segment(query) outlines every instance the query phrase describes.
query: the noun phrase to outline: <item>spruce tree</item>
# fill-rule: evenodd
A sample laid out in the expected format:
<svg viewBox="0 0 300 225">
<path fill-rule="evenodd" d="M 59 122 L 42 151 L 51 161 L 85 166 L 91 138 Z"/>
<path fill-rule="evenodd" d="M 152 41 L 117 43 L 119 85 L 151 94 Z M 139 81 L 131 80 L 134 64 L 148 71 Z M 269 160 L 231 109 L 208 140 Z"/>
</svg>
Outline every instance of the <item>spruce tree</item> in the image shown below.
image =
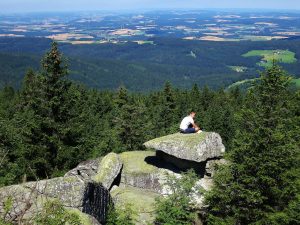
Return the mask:
<svg viewBox="0 0 300 225">
<path fill-rule="evenodd" d="M 178 114 L 175 96 L 174 95 L 174 91 L 170 83 L 166 81 L 166 83 L 160 97 L 160 107 L 158 117 L 156 120 L 156 126 L 158 126 L 160 130 L 159 134 L 162 135 L 169 134 L 167 133 L 172 133 L 178 130 L 178 123 L 180 122 L 176 115 Z"/>
<path fill-rule="evenodd" d="M 24 138 L 24 143 L 26 146 L 22 155 L 22 164 L 26 164 L 27 170 L 23 172 L 27 174 L 29 179 L 34 179 L 37 177 L 43 178 L 58 175 L 60 171 L 75 165 L 74 159 L 75 149 L 69 135 L 70 128 L 69 126 L 70 114 L 72 105 L 69 104 L 68 97 L 70 87 L 70 83 L 64 78 L 67 74 L 67 69 L 65 61 L 62 55 L 59 51 L 56 43 L 53 43 L 51 49 L 46 54 L 42 61 L 42 72 L 38 72 L 28 71 L 25 77 L 19 100 L 17 112 L 14 118 L 15 123 Z"/>
<path fill-rule="evenodd" d="M 137 101 L 131 96 L 127 92 L 126 88 L 121 87 L 118 92 L 115 101 L 116 106 L 115 117 L 115 130 L 117 134 L 122 145 L 119 151 L 138 150 L 143 148 L 142 144 L 144 140 L 145 142 L 146 121 L 144 121 L 145 107 L 143 103 Z"/>
<path fill-rule="evenodd" d="M 230 146 L 231 137 L 234 136 L 235 125 L 234 116 L 234 107 L 232 106 L 232 102 L 230 98 L 226 92 L 222 89 L 216 92 L 209 105 L 204 116 L 202 125 L 204 130 L 216 132 L 220 134 L 224 143 L 226 147 Z"/>
<path fill-rule="evenodd" d="M 15 98 L 16 96 L 15 91 L 12 87 L 8 86 L 5 86 L 0 92 L 0 118 L 6 118 L 11 119 L 14 109 L 13 110 Z"/>
<path fill-rule="evenodd" d="M 261 76 L 261 82 L 255 86 L 247 96 L 247 100 L 245 105 L 238 116 L 239 122 L 239 126 L 234 140 L 233 147 L 228 156 L 230 161 L 229 165 L 221 167 L 215 179 L 215 186 L 211 192 L 207 194 L 207 202 L 210 206 L 209 209 L 208 224 L 238 224 L 242 225 L 253 224 L 299 224 L 299 222 L 288 216 L 291 212 L 290 208 L 294 209 L 294 213 L 299 213 L 299 209 L 296 202 L 299 197 L 295 197 L 299 191 L 299 140 L 296 139 L 295 132 L 299 131 L 299 124 L 295 123 L 295 113 L 289 90 L 289 85 L 290 77 L 278 66 L 275 63 L 272 67 L 267 69 Z"/>
<path fill-rule="evenodd" d="M 22 175 L 24 170 L 24 166 L 20 163 L 19 158 L 19 153 L 22 149 L 22 144 L 20 136 L 9 120 L 0 118 L 0 187 L 13 184 L 21 181 L 20 179 Z"/>
</svg>

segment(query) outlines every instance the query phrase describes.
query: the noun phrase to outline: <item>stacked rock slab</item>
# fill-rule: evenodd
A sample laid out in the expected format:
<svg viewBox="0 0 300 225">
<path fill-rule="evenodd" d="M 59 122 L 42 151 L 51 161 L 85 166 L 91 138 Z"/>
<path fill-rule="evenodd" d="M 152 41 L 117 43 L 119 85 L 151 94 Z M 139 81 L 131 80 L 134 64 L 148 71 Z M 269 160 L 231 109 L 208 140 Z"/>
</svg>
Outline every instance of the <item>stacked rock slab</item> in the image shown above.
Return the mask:
<svg viewBox="0 0 300 225">
<path fill-rule="evenodd" d="M 145 147 L 156 150 L 144 151 L 137 151 L 125 152 L 120 154 L 110 153 L 104 157 L 83 162 L 67 173 L 63 177 L 0 188 L 0 216 L 3 217 L 5 210 L 4 202 L 11 197 L 13 204 L 12 211 L 6 214 L 7 219 L 16 218 L 26 209 L 25 218 L 29 218 L 33 215 L 40 211 L 46 201 L 58 199 L 62 203 L 64 207 L 71 210 L 79 215 L 84 225 L 105 223 L 105 219 L 109 205 L 112 199 L 116 207 L 121 209 L 129 203 L 136 214 L 135 219 L 137 224 L 153 224 L 155 207 L 155 199 L 170 194 L 170 190 L 166 185 L 166 180 L 168 175 L 173 175 L 179 178 L 182 171 L 191 168 L 195 168 L 200 177 L 199 181 L 195 184 L 195 189 L 203 189 L 208 190 L 213 186 L 212 177 L 214 173 L 214 166 L 225 163 L 221 157 L 223 156 L 225 149 L 220 136 L 216 133 L 210 133 L 204 132 L 200 134 L 182 134 L 178 133 L 158 138 L 145 143 Z M 203 205 L 203 196 L 196 194 L 193 198 L 199 210 Z"/>
<path fill-rule="evenodd" d="M 120 153 L 120 156 L 123 166 L 120 183 L 118 186 L 114 186 L 111 191 L 112 196 L 117 207 L 124 207 L 124 204 L 132 204 L 133 210 L 138 214 L 136 224 L 152 224 L 154 219 L 153 213 L 155 209 L 155 198 L 170 194 L 169 189 L 166 185 L 166 179 L 168 175 L 181 176 L 182 169 L 197 168 L 203 169 L 205 173 L 200 173 L 201 178 L 195 185 L 195 189 L 200 189 L 209 190 L 213 183 L 211 177 L 214 165 L 220 163 L 220 159 L 223 155 L 225 150 L 222 140 L 219 134 L 215 133 L 204 133 L 198 134 L 191 134 L 187 135 L 178 133 L 158 138 L 145 143 L 146 147 L 157 151 L 137 151 Z M 192 196 L 199 210 L 203 205 L 203 196 L 199 195 Z"/>
<path fill-rule="evenodd" d="M 222 157 L 225 151 L 225 147 L 222 143 L 222 140 L 219 134 L 212 132 L 203 132 L 199 134 L 195 133 L 196 134 L 186 134 L 178 133 L 158 138 L 149 141 L 144 144 L 147 148 L 151 148 L 156 150 L 161 151 L 167 154 L 175 157 L 179 159 L 197 162 L 199 163 L 207 161 L 207 160 Z"/>
</svg>

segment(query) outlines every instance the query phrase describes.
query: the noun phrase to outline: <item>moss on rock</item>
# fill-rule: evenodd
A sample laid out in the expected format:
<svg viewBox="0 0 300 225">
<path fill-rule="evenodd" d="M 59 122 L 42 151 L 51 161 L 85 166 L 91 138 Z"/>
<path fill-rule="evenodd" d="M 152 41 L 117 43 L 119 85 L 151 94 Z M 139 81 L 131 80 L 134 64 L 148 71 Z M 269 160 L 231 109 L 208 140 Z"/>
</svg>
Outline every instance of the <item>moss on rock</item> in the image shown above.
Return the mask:
<svg viewBox="0 0 300 225">
<path fill-rule="evenodd" d="M 102 185 L 108 189 L 110 189 L 111 186 L 116 177 L 118 176 L 122 167 L 122 163 L 119 156 L 115 153 L 109 153 L 103 158 L 98 168 L 98 170 L 97 174 L 91 179 L 97 183 L 101 183 Z"/>
<path fill-rule="evenodd" d="M 137 221 L 136 224 L 152 224 L 154 219 L 155 203 L 155 199 L 160 196 L 159 194 L 141 189 L 140 188 L 128 187 L 114 187 L 111 193 L 115 203 L 115 206 L 120 209 L 124 208 L 125 206 L 126 205 L 132 203 L 132 209 L 136 215 L 134 219 Z"/>
<path fill-rule="evenodd" d="M 184 142 L 184 143 L 187 148 L 191 148 L 197 145 L 203 141 L 206 137 L 208 133 L 207 132 L 203 132 L 199 134 L 195 133 L 189 134 L 187 134 L 178 133 L 172 134 L 154 139 L 149 141 L 144 144 L 146 145 L 150 145 L 164 143 L 168 143 L 172 142 L 176 143 L 180 142 Z"/>
<path fill-rule="evenodd" d="M 66 210 L 71 213 L 77 216 L 78 216 L 79 220 L 81 224 L 82 225 L 98 225 L 98 224 L 100 225 L 100 223 L 96 221 L 96 219 L 89 215 L 84 213 L 77 209 L 71 208 L 67 208 Z"/>
<path fill-rule="evenodd" d="M 130 152 L 125 152 L 120 154 L 120 157 L 123 163 L 123 172 L 129 174 L 139 174 L 152 173 L 156 171 L 157 169 L 158 168 L 146 162 L 145 159 L 148 157 L 154 157 L 156 152 L 152 151 L 132 151 Z"/>
<path fill-rule="evenodd" d="M 130 186 L 150 190 L 160 194 L 163 188 L 163 183 L 165 179 L 165 173 L 171 173 L 171 171 L 167 169 L 159 167 L 164 166 L 170 165 L 162 161 L 157 157 L 155 152 L 151 151 L 135 151 L 133 152 L 125 152 L 120 155 L 121 159 L 123 162 L 123 168 L 121 176 L 121 186 Z"/>
<path fill-rule="evenodd" d="M 219 134 L 212 132 L 201 132 L 203 133 L 187 134 L 177 133 L 165 136 L 151 140 L 143 144 L 148 148 L 151 148 L 165 153 L 175 157 L 181 159 L 198 162 L 205 162 L 206 160 L 222 156 L 225 151 L 225 147 L 222 143 L 222 140 Z"/>
</svg>

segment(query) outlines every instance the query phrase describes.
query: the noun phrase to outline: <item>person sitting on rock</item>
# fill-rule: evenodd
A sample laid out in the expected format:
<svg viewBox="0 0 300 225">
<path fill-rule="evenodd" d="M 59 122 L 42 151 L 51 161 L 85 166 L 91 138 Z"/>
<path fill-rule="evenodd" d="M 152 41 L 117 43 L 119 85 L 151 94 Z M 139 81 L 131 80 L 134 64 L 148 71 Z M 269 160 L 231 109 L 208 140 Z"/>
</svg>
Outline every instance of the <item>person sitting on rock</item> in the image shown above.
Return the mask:
<svg viewBox="0 0 300 225">
<path fill-rule="evenodd" d="M 181 122 L 180 127 L 180 132 L 185 134 L 192 133 L 198 133 L 202 132 L 199 127 L 195 124 L 194 119 L 196 115 L 197 114 L 193 111 L 191 111 L 189 115 L 184 118 Z"/>
</svg>

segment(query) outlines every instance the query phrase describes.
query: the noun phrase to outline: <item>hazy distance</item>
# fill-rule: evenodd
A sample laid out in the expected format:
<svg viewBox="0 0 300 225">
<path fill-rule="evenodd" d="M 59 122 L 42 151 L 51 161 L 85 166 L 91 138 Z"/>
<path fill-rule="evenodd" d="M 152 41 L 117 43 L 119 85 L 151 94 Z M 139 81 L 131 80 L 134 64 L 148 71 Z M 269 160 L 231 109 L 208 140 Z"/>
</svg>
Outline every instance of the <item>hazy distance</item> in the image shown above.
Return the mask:
<svg viewBox="0 0 300 225">
<path fill-rule="evenodd" d="M 285 9 L 300 10 L 300 1 L 298 0 L 256 0 L 192 0 L 140 0 L 74 0 L 25 0 L 0 0 L 0 12 L 33 12 L 56 11 L 78 11 L 101 10 L 134 10 L 141 9 L 145 10 L 158 9 L 170 9 L 174 8 L 179 9 L 206 9 L 210 8 L 249 9 L 274 9 L 278 10 Z"/>
</svg>

